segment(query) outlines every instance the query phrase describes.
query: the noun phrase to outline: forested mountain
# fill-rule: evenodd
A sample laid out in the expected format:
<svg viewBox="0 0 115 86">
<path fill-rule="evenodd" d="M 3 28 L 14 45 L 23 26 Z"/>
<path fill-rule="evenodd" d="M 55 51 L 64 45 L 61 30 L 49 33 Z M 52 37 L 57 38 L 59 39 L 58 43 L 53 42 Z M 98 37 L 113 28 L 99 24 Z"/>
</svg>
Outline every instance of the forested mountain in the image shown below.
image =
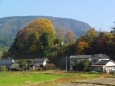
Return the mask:
<svg viewBox="0 0 115 86">
<path fill-rule="evenodd" d="M 56 30 L 59 28 L 61 28 L 62 29 L 64 34 L 66 34 L 67 31 L 71 31 L 75 34 L 73 35 L 81 36 L 79 35 L 84 35 L 86 32 L 90 27 L 88 24 L 83 22 L 72 19 L 66 18 L 51 17 L 47 16 L 18 16 L 14 17 L 8 17 L 0 18 L 0 46 L 10 46 L 14 40 L 14 38 L 15 38 L 18 31 L 20 29 L 27 26 L 29 24 L 27 23 L 37 18 L 47 18 L 52 21 L 55 31 Z"/>
</svg>

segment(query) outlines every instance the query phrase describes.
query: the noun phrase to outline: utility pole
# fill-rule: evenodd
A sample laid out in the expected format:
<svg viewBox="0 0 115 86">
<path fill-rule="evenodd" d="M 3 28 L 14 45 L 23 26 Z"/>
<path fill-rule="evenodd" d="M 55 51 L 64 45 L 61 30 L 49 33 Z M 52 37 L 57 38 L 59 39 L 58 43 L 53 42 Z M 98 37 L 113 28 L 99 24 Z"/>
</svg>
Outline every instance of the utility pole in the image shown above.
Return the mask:
<svg viewBox="0 0 115 86">
<path fill-rule="evenodd" d="M 67 70 L 67 55 L 66 57 L 66 72 Z"/>
</svg>

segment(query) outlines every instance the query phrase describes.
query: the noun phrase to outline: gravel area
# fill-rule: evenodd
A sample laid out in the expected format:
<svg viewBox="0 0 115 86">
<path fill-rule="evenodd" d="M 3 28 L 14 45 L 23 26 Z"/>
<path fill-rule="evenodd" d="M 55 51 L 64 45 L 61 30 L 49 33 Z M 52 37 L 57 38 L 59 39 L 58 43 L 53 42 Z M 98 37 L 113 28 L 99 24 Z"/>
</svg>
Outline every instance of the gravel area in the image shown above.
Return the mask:
<svg viewBox="0 0 115 86">
<path fill-rule="evenodd" d="M 114 85 L 115 86 L 115 78 L 94 78 L 96 79 L 91 79 L 82 81 L 80 82 L 84 82 L 96 84 L 96 83 L 99 84 L 110 85 Z"/>
<path fill-rule="evenodd" d="M 82 80 L 83 81 L 73 82 L 63 84 L 55 85 L 56 86 L 115 86 L 115 78 L 93 78 L 95 79 Z"/>
<path fill-rule="evenodd" d="M 85 84 L 79 83 L 66 83 L 67 84 L 54 85 L 57 86 L 107 86 L 105 85 L 97 85 L 91 84 L 87 84 L 83 83 Z"/>
</svg>

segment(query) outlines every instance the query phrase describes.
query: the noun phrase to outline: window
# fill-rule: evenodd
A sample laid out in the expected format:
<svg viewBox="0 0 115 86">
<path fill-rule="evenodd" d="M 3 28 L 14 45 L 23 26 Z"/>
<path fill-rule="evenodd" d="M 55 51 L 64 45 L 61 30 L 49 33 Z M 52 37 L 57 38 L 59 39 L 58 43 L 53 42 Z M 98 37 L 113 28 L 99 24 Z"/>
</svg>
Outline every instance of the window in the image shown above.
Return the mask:
<svg viewBox="0 0 115 86">
<path fill-rule="evenodd" d="M 97 61 L 97 59 L 93 59 L 93 63 L 94 65 Z"/>
</svg>

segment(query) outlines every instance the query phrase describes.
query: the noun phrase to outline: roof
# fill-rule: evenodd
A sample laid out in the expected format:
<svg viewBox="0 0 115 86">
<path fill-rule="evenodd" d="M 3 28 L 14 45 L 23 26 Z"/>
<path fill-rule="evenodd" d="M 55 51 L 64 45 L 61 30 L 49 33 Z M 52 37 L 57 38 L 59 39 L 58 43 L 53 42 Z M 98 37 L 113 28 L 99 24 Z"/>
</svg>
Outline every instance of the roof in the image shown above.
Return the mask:
<svg viewBox="0 0 115 86">
<path fill-rule="evenodd" d="M 109 59 L 110 57 L 105 54 L 96 54 L 92 57 L 95 57 L 101 59 Z"/>
<path fill-rule="evenodd" d="M 34 59 L 26 59 L 29 61 L 36 63 L 36 62 L 39 63 L 44 62 L 45 58 L 38 58 Z"/>
<path fill-rule="evenodd" d="M 102 60 L 97 63 L 95 64 L 98 65 L 105 65 L 111 60 Z"/>
<path fill-rule="evenodd" d="M 96 58 L 100 59 L 104 59 L 109 60 L 110 57 L 105 54 L 97 54 L 93 55 L 75 55 L 68 57 L 71 59 L 88 59 L 96 57 Z"/>
<path fill-rule="evenodd" d="M 14 60 L 12 59 L 0 59 L 0 64 L 2 65 L 6 64 L 10 64 L 14 63 Z"/>
<path fill-rule="evenodd" d="M 81 58 L 86 59 L 92 58 L 92 55 L 78 55 L 74 56 L 71 56 L 68 58 L 72 58 L 83 59 Z"/>
</svg>

